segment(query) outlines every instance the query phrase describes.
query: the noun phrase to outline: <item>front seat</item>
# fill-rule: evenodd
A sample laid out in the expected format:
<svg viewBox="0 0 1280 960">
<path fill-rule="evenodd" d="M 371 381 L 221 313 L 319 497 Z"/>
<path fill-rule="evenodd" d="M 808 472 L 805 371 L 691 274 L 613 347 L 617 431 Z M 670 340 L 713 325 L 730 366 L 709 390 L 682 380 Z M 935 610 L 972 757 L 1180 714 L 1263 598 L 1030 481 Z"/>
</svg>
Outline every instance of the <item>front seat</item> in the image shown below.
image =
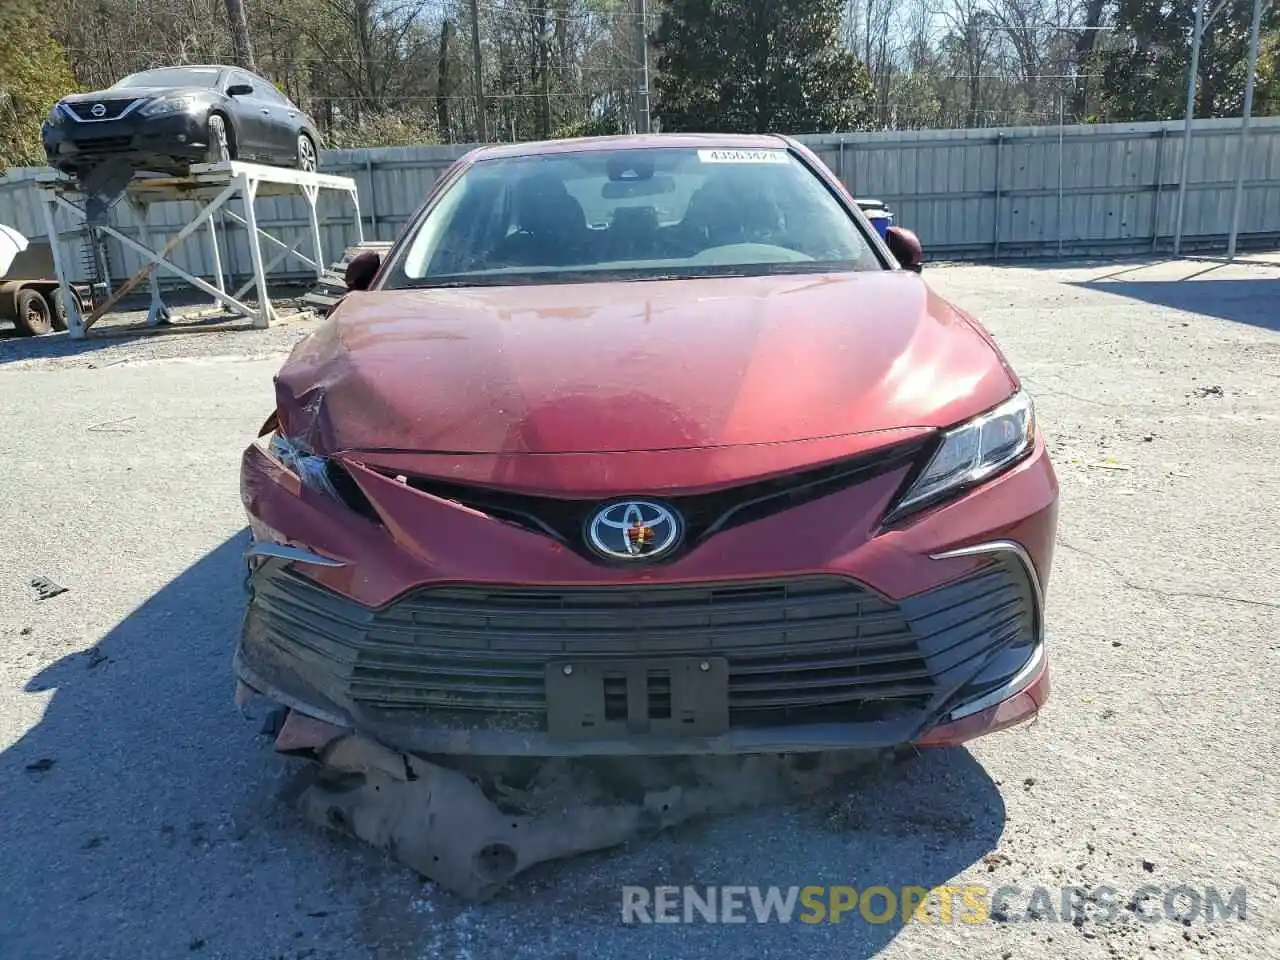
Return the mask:
<svg viewBox="0 0 1280 960">
<path fill-rule="evenodd" d="M 517 182 L 514 193 L 515 219 L 516 230 L 500 243 L 497 258 L 504 266 L 527 267 L 581 264 L 585 260 L 588 232 L 584 210 L 558 177 L 547 174 L 537 174 Z"/>
<path fill-rule="evenodd" d="M 656 210 L 651 206 L 623 206 L 615 209 L 608 231 L 608 259 L 614 261 L 642 260 L 659 257 L 658 240 L 660 227 Z"/>
<path fill-rule="evenodd" d="M 779 217 L 777 207 L 750 179 L 740 182 L 728 175 L 721 174 L 710 178 L 691 197 L 680 229 L 686 248 L 691 255 L 713 247 L 733 244 L 767 242 L 768 237 L 777 229 Z"/>
</svg>

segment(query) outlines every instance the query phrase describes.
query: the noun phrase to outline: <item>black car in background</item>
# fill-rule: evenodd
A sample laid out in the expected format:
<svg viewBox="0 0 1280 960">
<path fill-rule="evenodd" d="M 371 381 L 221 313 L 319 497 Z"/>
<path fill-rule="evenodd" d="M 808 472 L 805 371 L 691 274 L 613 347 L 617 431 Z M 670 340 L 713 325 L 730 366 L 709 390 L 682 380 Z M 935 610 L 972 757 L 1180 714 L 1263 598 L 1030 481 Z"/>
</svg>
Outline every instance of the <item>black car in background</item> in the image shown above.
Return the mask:
<svg viewBox="0 0 1280 960">
<path fill-rule="evenodd" d="M 79 178 L 104 161 L 122 157 L 137 170 L 183 175 L 193 163 L 237 160 L 316 171 L 318 163 L 319 134 L 309 117 L 265 79 L 236 67 L 210 65 L 161 68 L 132 74 L 104 91 L 66 96 L 54 107 L 42 128 L 44 145 L 51 167 Z"/>
</svg>

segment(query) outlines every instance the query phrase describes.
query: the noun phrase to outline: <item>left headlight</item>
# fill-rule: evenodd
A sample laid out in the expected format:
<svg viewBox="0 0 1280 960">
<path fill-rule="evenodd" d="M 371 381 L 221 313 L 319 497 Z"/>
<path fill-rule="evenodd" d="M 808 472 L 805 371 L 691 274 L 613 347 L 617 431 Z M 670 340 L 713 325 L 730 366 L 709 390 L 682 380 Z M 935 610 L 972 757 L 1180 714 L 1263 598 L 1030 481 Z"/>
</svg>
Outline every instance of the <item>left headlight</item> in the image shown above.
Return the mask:
<svg viewBox="0 0 1280 960">
<path fill-rule="evenodd" d="M 321 492 L 366 519 L 381 524 L 381 517 L 359 486 L 340 462 L 316 454 L 300 441 L 286 436 L 274 429 L 259 436 L 255 442 L 262 450 L 299 478 L 302 485 Z"/>
<path fill-rule="evenodd" d="M 191 111 L 195 101 L 194 97 L 185 96 L 165 97 L 154 101 L 141 109 L 141 115 L 150 118 Z"/>
<path fill-rule="evenodd" d="M 1035 433 L 1034 405 L 1030 396 L 1021 391 L 999 406 L 946 432 L 940 445 L 927 466 L 885 519 L 891 521 L 983 481 L 1009 468 L 1028 454 L 1034 445 Z"/>
<path fill-rule="evenodd" d="M 342 499 L 329 476 L 329 463 L 325 458 L 315 454 L 298 441 L 288 438 L 276 432 L 272 432 L 258 439 L 259 445 L 287 469 L 296 475 L 303 484 L 325 493 L 338 500 Z"/>
</svg>

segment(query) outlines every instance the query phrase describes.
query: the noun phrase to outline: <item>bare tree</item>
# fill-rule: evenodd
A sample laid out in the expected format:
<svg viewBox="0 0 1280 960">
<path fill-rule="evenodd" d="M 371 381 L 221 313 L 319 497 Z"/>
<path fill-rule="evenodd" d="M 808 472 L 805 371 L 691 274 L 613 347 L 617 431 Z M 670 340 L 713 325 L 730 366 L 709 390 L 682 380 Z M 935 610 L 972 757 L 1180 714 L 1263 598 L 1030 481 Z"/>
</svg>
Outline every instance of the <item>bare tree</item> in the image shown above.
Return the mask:
<svg viewBox="0 0 1280 960">
<path fill-rule="evenodd" d="M 236 65 L 251 71 L 257 71 L 250 40 L 249 28 L 243 0 L 226 0 L 227 15 Z"/>
<path fill-rule="evenodd" d="M 939 13 L 949 31 L 942 41 L 942 50 L 952 65 L 954 72 L 960 76 L 965 100 L 964 109 L 965 125 L 979 126 L 983 87 L 983 72 L 993 57 L 996 40 L 992 27 L 994 20 L 986 0 L 951 0 L 950 4 Z"/>
</svg>

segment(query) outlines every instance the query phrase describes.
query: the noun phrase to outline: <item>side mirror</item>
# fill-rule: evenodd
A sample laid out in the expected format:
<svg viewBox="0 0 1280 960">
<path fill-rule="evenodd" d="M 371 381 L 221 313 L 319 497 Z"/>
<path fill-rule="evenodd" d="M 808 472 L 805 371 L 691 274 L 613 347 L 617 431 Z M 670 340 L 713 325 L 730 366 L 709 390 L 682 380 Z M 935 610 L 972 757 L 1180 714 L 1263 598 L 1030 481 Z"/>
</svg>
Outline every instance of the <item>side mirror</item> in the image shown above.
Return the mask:
<svg viewBox="0 0 1280 960">
<path fill-rule="evenodd" d="M 379 254 L 370 251 L 362 253 L 353 258 L 347 265 L 344 278 L 348 291 L 364 291 L 370 287 L 381 266 L 381 258 Z"/>
<path fill-rule="evenodd" d="M 885 239 L 891 252 L 902 268 L 913 272 L 920 273 L 922 269 L 923 257 L 922 245 L 914 232 L 902 227 L 893 226 L 887 229 Z"/>
<path fill-rule="evenodd" d="M 255 91 L 252 85 L 245 83 L 231 84 L 227 89 L 227 95 L 232 97 L 241 96 L 249 96 Z"/>
</svg>

